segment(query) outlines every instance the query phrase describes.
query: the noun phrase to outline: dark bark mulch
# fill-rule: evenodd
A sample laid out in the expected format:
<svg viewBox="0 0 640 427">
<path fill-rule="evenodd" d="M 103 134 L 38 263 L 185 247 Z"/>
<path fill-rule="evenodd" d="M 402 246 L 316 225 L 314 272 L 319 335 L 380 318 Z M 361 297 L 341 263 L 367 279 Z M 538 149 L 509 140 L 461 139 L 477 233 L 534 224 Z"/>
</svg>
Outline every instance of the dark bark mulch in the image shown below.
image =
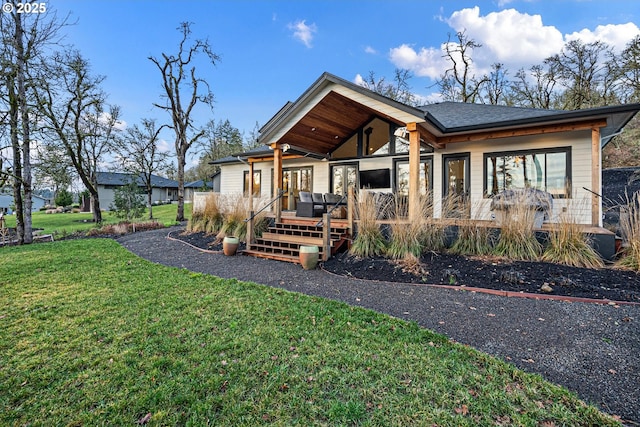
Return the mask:
<svg viewBox="0 0 640 427">
<path fill-rule="evenodd" d="M 621 301 L 640 302 L 640 275 L 633 272 L 611 268 L 593 269 L 581 268 L 544 262 L 509 261 L 505 259 L 461 256 L 443 253 L 428 253 L 421 258 L 421 268 L 407 267 L 400 262 L 382 258 L 361 258 L 344 254 L 339 255 L 324 263 L 324 268 L 337 274 L 364 279 L 409 283 L 442 284 L 493 289 L 505 291 L 544 294 Z M 545 284 L 550 287 L 551 291 L 541 289 Z"/>
<path fill-rule="evenodd" d="M 418 284 L 440 284 L 492 289 L 505 291 L 599 299 L 640 303 L 640 275 L 633 272 L 608 267 L 601 269 L 588 269 L 543 262 L 510 261 L 504 259 L 484 257 L 470 257 L 441 253 L 429 253 L 423 256 L 419 268 L 414 266 L 408 267 L 399 262 L 380 257 L 372 258 L 360 258 L 344 253 L 336 256 L 323 264 L 323 269 L 336 274 L 359 279 Z M 222 250 L 222 246 L 215 237 L 204 233 L 190 233 L 183 231 L 173 231 L 170 236 L 202 249 L 211 250 Z M 546 284 L 552 289 L 545 292 L 542 288 Z"/>
</svg>

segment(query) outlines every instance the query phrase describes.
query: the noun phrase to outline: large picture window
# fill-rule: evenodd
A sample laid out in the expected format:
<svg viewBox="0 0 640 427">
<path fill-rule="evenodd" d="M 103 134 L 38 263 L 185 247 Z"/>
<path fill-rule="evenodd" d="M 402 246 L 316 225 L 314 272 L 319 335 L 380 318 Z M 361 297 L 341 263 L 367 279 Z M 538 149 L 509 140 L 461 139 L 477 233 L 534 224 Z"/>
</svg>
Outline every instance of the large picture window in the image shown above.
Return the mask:
<svg viewBox="0 0 640 427">
<path fill-rule="evenodd" d="M 570 146 L 556 149 L 492 153 L 485 154 L 484 158 L 485 180 L 485 196 L 491 196 L 508 189 L 531 188 L 547 191 L 557 198 L 566 197 L 570 194 L 569 188 L 571 175 L 570 166 Z"/>
</svg>

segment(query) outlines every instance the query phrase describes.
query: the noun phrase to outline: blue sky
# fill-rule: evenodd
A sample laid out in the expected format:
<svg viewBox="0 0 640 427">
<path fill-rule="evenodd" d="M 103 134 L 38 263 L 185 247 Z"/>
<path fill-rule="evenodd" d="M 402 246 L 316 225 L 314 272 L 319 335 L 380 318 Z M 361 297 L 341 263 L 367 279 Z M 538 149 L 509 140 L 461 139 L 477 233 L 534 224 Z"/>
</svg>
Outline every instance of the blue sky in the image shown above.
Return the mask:
<svg viewBox="0 0 640 427">
<path fill-rule="evenodd" d="M 216 99 L 213 113 L 204 109 L 198 112 L 198 122 L 203 125 L 208 119 L 227 120 L 247 135 L 257 122 L 262 126 L 289 100 L 293 101 L 325 71 L 354 82 L 374 71 L 376 76 L 391 79 L 395 68 L 406 68 L 413 72 L 412 91 L 432 100 L 434 78 L 444 71 L 440 48 L 450 35 L 465 29 L 470 38 L 484 45 L 473 57 L 480 72 L 496 62 L 503 62 L 512 75 L 520 68 L 541 63 L 544 58 L 560 51 L 564 42 L 578 37 L 586 42 L 602 40 L 620 49 L 640 31 L 640 3 L 636 0 L 598 0 L 392 1 L 266 1 L 224 0 L 194 1 L 52 0 L 46 4 L 61 16 L 69 13 L 76 24 L 65 29 L 67 42 L 73 44 L 90 60 L 94 73 L 107 76 L 103 86 L 109 97 L 109 103 L 121 105 L 124 121 L 131 126 L 143 118 L 157 118 L 160 123 L 169 121 L 167 114 L 152 107 L 161 93 L 159 70 L 146 58 L 176 51 L 180 36 L 176 29 L 182 21 L 193 22 L 193 38 L 208 38 L 213 50 L 222 58 L 217 65 L 198 64 L 198 73 L 209 82 Z M 171 133 L 162 136 L 172 145 Z"/>
</svg>

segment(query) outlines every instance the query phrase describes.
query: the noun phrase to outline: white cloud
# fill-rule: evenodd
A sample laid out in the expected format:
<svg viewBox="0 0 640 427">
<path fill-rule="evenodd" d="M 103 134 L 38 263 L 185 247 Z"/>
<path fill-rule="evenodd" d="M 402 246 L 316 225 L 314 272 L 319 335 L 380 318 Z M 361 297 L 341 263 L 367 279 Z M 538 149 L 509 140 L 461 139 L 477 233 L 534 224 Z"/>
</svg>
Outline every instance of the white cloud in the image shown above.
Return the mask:
<svg viewBox="0 0 640 427">
<path fill-rule="evenodd" d="M 442 19 L 456 32 L 465 32 L 468 39 L 480 43 L 482 47 L 471 52 L 474 64 L 474 72 L 479 74 L 488 73 L 492 64 L 501 62 L 512 74 L 521 68 L 529 69 L 532 65 L 541 64 L 546 58 L 560 52 L 567 41 L 579 39 L 586 43 L 598 40 L 604 41 L 619 51 L 640 31 L 634 23 L 598 26 L 595 30 L 584 29 L 564 36 L 555 26 L 544 25 L 542 16 L 522 13 L 514 9 L 508 9 L 481 16 L 479 7 L 461 9 L 451 14 L 449 18 Z M 445 44 L 438 47 L 424 47 L 416 48 L 406 43 L 390 49 L 389 60 L 397 67 L 410 70 L 417 76 L 437 78 L 448 68 L 449 63 L 443 59 Z M 452 42 L 457 42 L 456 35 L 452 35 Z M 508 4 L 509 0 L 501 0 L 503 4 Z"/>
<path fill-rule="evenodd" d="M 417 77 L 424 77 L 437 78 L 444 72 L 445 62 L 442 57 L 443 53 L 442 48 L 422 48 L 418 51 L 406 44 L 402 44 L 401 46 L 391 49 L 389 54 L 391 62 L 398 68 L 407 69 L 413 72 Z"/>
<path fill-rule="evenodd" d="M 170 152 L 173 148 L 173 146 L 164 139 L 159 139 L 158 142 L 157 146 L 159 151 L 162 152 Z"/>
<path fill-rule="evenodd" d="M 293 38 L 297 39 L 303 43 L 308 48 L 312 47 L 312 42 L 314 35 L 317 31 L 316 25 L 314 24 L 307 25 L 305 20 L 302 20 L 290 25 L 289 23 L 288 28 L 293 31 Z"/>
<path fill-rule="evenodd" d="M 497 62 L 504 63 L 508 69 L 525 67 L 542 62 L 546 58 L 560 51 L 564 43 L 562 33 L 556 28 L 552 26 L 544 26 L 541 15 L 532 15 L 521 13 L 514 9 L 509 9 L 490 13 L 485 16 L 481 16 L 479 7 L 473 7 L 454 12 L 446 22 L 457 32 L 465 31 L 468 38 L 481 44 L 482 48 L 478 49 L 474 59 L 478 68 L 488 69 L 491 64 Z"/>
<path fill-rule="evenodd" d="M 365 82 L 361 75 L 358 72 L 355 77 L 353 82 L 357 85 L 365 87 Z"/>
<path fill-rule="evenodd" d="M 374 48 L 370 46 L 366 46 L 365 49 L 365 53 L 372 54 L 376 54 L 378 53 Z"/>
<path fill-rule="evenodd" d="M 593 31 L 586 29 L 566 35 L 566 40 L 570 41 L 578 39 L 585 43 L 591 43 L 599 40 L 606 43 L 614 48 L 614 51 L 619 52 L 623 50 L 626 46 L 636 35 L 640 34 L 640 29 L 632 22 L 626 24 L 612 25 L 600 25 Z"/>
</svg>

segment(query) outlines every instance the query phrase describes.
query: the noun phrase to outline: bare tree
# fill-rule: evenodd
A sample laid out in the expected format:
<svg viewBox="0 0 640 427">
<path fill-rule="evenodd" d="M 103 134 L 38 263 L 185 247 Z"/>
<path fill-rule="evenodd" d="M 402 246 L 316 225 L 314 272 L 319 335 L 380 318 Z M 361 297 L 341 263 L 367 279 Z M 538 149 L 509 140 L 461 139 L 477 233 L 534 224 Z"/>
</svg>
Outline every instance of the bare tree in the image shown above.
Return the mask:
<svg viewBox="0 0 640 427">
<path fill-rule="evenodd" d="M 363 81 L 362 86 L 372 91 L 404 104 L 414 106 L 418 103 L 417 98 L 411 91 L 409 81 L 413 76 L 409 70 L 395 68 L 394 73 L 393 83 L 388 83 L 384 77 L 377 79 L 374 72 L 370 70 L 368 77 Z"/>
<path fill-rule="evenodd" d="M 498 63 L 492 64 L 492 71 L 488 77 L 484 90 L 486 102 L 492 105 L 498 105 L 507 103 L 508 92 L 509 88 L 508 71 L 504 68 L 504 64 Z"/>
<path fill-rule="evenodd" d="M 546 69 L 541 65 L 536 65 L 530 68 L 529 73 L 522 69 L 516 74 L 516 79 L 511 85 L 510 93 L 514 100 L 514 104 L 521 106 L 532 108 L 551 109 L 555 106 L 557 96 L 556 89 L 557 80 L 553 69 Z"/>
<path fill-rule="evenodd" d="M 567 43 L 560 53 L 547 58 L 545 62 L 554 72 L 558 76 L 560 84 L 564 87 L 562 109 L 577 109 L 595 107 L 607 104 L 607 95 L 612 83 L 606 75 L 611 72 L 606 63 L 615 63 L 614 56 L 611 48 L 605 43 L 600 41 L 586 44 L 577 39 Z"/>
<path fill-rule="evenodd" d="M 487 76 L 477 77 L 473 73 L 473 63 L 472 54 L 473 50 L 482 47 L 482 45 L 469 38 L 464 31 L 456 33 L 457 42 L 452 42 L 450 34 L 445 47 L 445 59 L 450 63 L 450 67 L 445 72 L 436 83 L 445 99 L 451 101 L 457 101 L 469 103 L 473 103 L 479 101 L 482 88 L 489 79 Z"/>
<path fill-rule="evenodd" d="M 15 9 L 11 13 L 0 13 L 0 36 L 2 40 L 2 49 L 0 53 L 0 78 L 6 91 L 3 97 L 7 105 L 9 129 L 12 153 L 12 178 L 16 218 L 17 239 L 19 243 L 31 243 L 33 238 L 31 212 L 32 208 L 32 163 L 31 159 L 32 135 L 36 121 L 34 111 L 30 102 L 31 93 L 37 90 L 37 85 L 33 85 L 30 74 L 43 55 L 43 50 L 47 45 L 57 43 L 58 32 L 66 23 L 66 19 L 59 21 L 54 13 L 46 13 L 22 14 Z"/>
<path fill-rule="evenodd" d="M 640 102 L 640 34 L 628 43 L 619 58 L 621 97 L 625 102 Z"/>
<path fill-rule="evenodd" d="M 124 169 L 133 175 L 134 179 L 141 178 L 147 197 L 147 203 L 149 211 L 149 219 L 153 219 L 152 202 L 152 196 L 153 190 L 152 175 L 157 173 L 166 169 L 168 165 L 168 153 L 161 151 L 158 146 L 159 140 L 159 135 L 164 126 L 157 127 L 155 119 L 141 119 L 141 126 L 135 125 L 127 130 L 126 135 L 118 143 L 119 151 L 121 154 L 121 163 Z"/>
<path fill-rule="evenodd" d="M 56 144 L 63 148 L 71 161 L 80 179 L 90 194 L 94 222 L 101 223 L 102 219 L 98 190 L 97 173 L 99 166 L 112 147 L 120 126 L 119 119 L 120 112 L 118 107 L 110 106 L 106 112 L 106 96 L 99 86 L 105 77 L 91 75 L 89 63 L 76 51 L 70 50 L 56 54 L 48 61 L 38 83 L 42 89 L 37 96 L 43 119 L 43 130 L 49 134 L 49 143 Z"/>
<path fill-rule="evenodd" d="M 203 129 L 197 130 L 193 124 L 192 113 L 198 103 L 202 103 L 211 107 L 213 103 L 213 95 L 206 80 L 196 75 L 195 56 L 203 54 L 214 64 L 221 59 L 212 50 L 208 40 L 195 40 L 192 44 L 188 45 L 191 32 L 191 23 L 183 22 L 178 29 L 182 35 L 177 55 L 162 53 L 160 57 L 151 56 L 147 58 L 154 63 L 162 75 L 163 97 L 166 101 L 162 104 L 156 103 L 155 106 L 169 113 L 171 117 L 171 127 L 175 134 L 175 148 L 177 160 L 178 202 L 176 221 L 184 221 L 184 175 L 187 151 L 206 133 Z"/>
</svg>

